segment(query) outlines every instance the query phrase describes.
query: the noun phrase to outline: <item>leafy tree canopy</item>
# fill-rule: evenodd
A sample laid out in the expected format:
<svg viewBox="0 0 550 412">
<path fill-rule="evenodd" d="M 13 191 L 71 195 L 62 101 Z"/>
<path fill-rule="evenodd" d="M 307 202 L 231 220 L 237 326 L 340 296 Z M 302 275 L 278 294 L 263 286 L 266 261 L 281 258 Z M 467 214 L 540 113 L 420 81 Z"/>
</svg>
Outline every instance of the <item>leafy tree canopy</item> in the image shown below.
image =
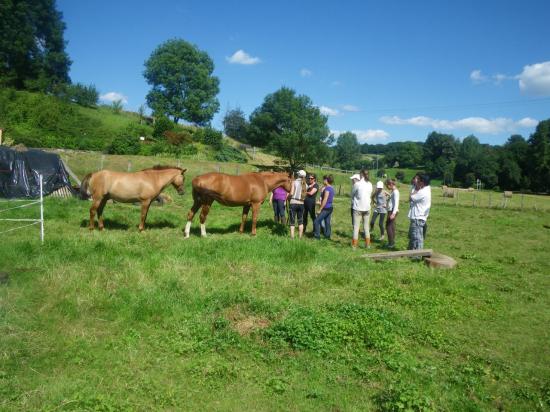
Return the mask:
<svg viewBox="0 0 550 412">
<path fill-rule="evenodd" d="M 535 133 L 531 135 L 528 141 L 529 147 L 529 173 L 534 190 L 539 191 L 550 191 L 550 119 L 548 119 L 540 122 L 537 126 Z"/>
<path fill-rule="evenodd" d="M 304 95 L 297 95 L 295 91 L 289 88 L 283 87 L 274 93 L 266 96 L 262 105 L 253 112 L 250 118 L 250 125 L 248 137 L 251 144 L 262 147 L 268 147 L 284 159 L 288 160 L 292 168 L 301 166 L 307 162 L 317 162 L 325 157 L 328 150 L 327 144 L 331 143 L 327 121 L 327 117 L 321 114 L 318 108 L 314 106 L 310 98 Z"/>
<path fill-rule="evenodd" d="M 353 132 L 348 131 L 338 136 L 337 141 L 335 148 L 337 161 L 341 168 L 346 169 L 351 169 L 355 168 L 360 161 L 361 157 L 361 149 L 359 144 L 357 140 L 357 136 Z"/>
<path fill-rule="evenodd" d="M 247 141 L 247 135 L 248 123 L 246 119 L 243 111 L 239 108 L 236 109 L 228 110 L 223 120 L 224 131 L 226 135 L 232 138 L 241 142 L 246 143 Z"/>
<path fill-rule="evenodd" d="M 48 92 L 55 92 L 57 87 L 62 84 L 70 83 L 69 72 L 71 62 L 65 50 L 65 42 L 63 36 L 65 25 L 62 19 L 62 14 L 55 9 L 55 0 L 1 0 L 0 8 L 0 86 L 43 91 Z"/>
<path fill-rule="evenodd" d="M 181 39 L 174 39 L 165 42 L 155 49 L 145 64 L 144 77 L 152 87 L 146 98 L 148 104 L 156 114 L 171 117 L 176 124 L 181 118 L 201 126 L 208 123 L 219 109 L 219 103 L 216 97 L 219 91 L 219 79 L 212 75 L 214 68 L 214 64 L 206 52 L 200 50 L 195 46 Z"/>
</svg>

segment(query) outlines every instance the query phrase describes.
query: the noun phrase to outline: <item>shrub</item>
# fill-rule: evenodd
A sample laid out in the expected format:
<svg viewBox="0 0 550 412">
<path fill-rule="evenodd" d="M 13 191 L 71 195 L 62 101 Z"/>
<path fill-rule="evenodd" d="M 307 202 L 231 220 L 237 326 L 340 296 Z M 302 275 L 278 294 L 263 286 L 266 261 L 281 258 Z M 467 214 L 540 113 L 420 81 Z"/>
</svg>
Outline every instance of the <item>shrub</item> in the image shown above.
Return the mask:
<svg viewBox="0 0 550 412">
<path fill-rule="evenodd" d="M 242 152 L 235 148 L 230 146 L 223 146 L 214 156 L 215 160 L 223 162 L 234 162 L 245 163 L 247 162 L 247 158 Z"/>
<path fill-rule="evenodd" d="M 209 127 L 203 129 L 202 143 L 209 145 L 217 149 L 221 149 L 223 144 L 223 134 L 219 131 Z"/>
<path fill-rule="evenodd" d="M 402 171 L 397 171 L 395 177 L 398 181 L 403 182 L 405 179 L 405 173 Z"/>
<path fill-rule="evenodd" d="M 168 130 L 163 133 L 163 135 L 170 144 L 175 145 L 180 145 L 184 143 L 191 143 L 192 141 L 192 136 L 187 130 L 177 131 L 172 130 Z"/>
<path fill-rule="evenodd" d="M 121 136 L 113 140 L 111 144 L 108 149 L 108 153 L 113 154 L 132 155 L 140 153 L 140 146 L 139 137 L 131 136 L 126 136 Z"/>
<path fill-rule="evenodd" d="M 379 169 L 377 172 L 376 176 L 379 178 L 385 177 L 383 176 L 386 174 L 385 169 Z"/>
<path fill-rule="evenodd" d="M 153 133 L 153 136 L 159 138 L 163 136 L 166 131 L 171 131 L 174 127 L 174 123 L 166 117 L 162 116 L 159 116 L 155 121 Z"/>
<path fill-rule="evenodd" d="M 181 147 L 180 152 L 181 155 L 194 155 L 198 153 L 198 148 L 191 144 L 189 144 Z"/>
<path fill-rule="evenodd" d="M 93 84 L 86 86 L 80 83 L 77 83 L 73 85 L 67 85 L 65 92 L 66 98 L 71 101 L 82 106 L 89 107 L 95 107 L 99 99 L 99 92 Z"/>
</svg>

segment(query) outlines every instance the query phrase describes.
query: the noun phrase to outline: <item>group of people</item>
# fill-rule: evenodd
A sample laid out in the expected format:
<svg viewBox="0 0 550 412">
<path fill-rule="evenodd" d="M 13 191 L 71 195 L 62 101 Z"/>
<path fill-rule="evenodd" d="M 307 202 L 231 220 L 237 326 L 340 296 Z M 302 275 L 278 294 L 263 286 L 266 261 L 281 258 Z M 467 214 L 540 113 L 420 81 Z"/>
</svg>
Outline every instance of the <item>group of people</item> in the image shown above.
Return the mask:
<svg viewBox="0 0 550 412">
<path fill-rule="evenodd" d="M 333 202 L 335 191 L 333 187 L 333 175 L 323 175 L 323 184 L 319 187 L 314 174 L 307 174 L 303 169 L 296 173 L 290 193 L 280 186 L 271 192 L 270 203 L 273 207 L 275 221 L 284 225 L 287 223 L 285 213 L 287 200 L 289 204 L 290 237 L 295 238 L 295 229 L 298 225 L 298 237 L 301 238 L 306 230 L 309 218 L 313 223 L 313 237 L 320 239 L 322 229 L 324 237 L 330 239 L 331 233 L 331 218 L 333 210 Z M 371 233 L 377 220 L 380 228 L 380 241 L 384 241 L 387 233 L 386 248 L 395 249 L 396 223 L 399 212 L 400 194 L 395 180 L 377 181 L 375 191 L 369 179 L 369 171 L 364 169 L 350 177 L 353 184 L 351 194 L 351 218 L 353 230 L 352 248 L 358 247 L 361 222 L 363 226 L 365 248 L 371 248 Z M 422 249 L 427 229 L 426 222 L 431 208 L 431 192 L 429 176 L 422 174 L 418 174 L 411 180 L 409 220 L 409 249 Z"/>
</svg>

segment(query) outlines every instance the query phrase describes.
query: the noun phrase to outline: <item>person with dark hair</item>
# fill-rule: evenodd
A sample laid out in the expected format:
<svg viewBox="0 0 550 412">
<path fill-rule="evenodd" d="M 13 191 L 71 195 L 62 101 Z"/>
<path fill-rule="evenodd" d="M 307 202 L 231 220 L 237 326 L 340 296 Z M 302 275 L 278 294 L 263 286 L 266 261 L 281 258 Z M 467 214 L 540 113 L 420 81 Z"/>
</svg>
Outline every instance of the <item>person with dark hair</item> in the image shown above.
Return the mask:
<svg viewBox="0 0 550 412">
<path fill-rule="evenodd" d="M 325 187 L 323 191 L 321 202 L 320 210 L 318 215 L 314 222 L 314 236 L 316 239 L 320 239 L 320 228 L 322 223 L 324 223 L 324 234 L 325 238 L 330 239 L 331 233 L 331 217 L 333 210 L 334 189 L 332 185 L 334 181 L 332 174 L 324 177 L 324 182 Z"/>
<path fill-rule="evenodd" d="M 285 209 L 285 203 L 288 196 L 288 192 L 281 186 L 276 188 L 271 192 L 269 202 L 272 206 L 274 211 L 274 218 L 275 222 L 284 225 L 286 224 Z"/>
<path fill-rule="evenodd" d="M 387 209 L 386 230 L 388 237 L 388 242 L 387 247 L 391 249 L 395 248 L 396 221 L 397 216 L 399 209 L 399 199 L 400 195 L 399 191 L 396 186 L 396 182 L 392 179 L 388 179 L 386 182 L 386 187 L 391 191 L 388 203 Z"/>
<path fill-rule="evenodd" d="M 316 217 L 315 209 L 317 193 L 319 189 L 319 187 L 316 181 L 316 176 L 313 174 L 309 174 L 307 178 L 306 185 L 306 196 L 304 200 L 304 215 L 303 219 L 304 223 L 304 232 L 307 230 L 308 216 L 311 217 L 311 221 L 314 221 Z"/>
<path fill-rule="evenodd" d="M 410 220 L 409 235 L 409 249 L 422 249 L 424 245 L 424 230 L 431 206 L 431 196 L 430 177 L 424 174 L 417 176 L 414 188 L 410 195 L 410 208 L 408 216 Z"/>
</svg>

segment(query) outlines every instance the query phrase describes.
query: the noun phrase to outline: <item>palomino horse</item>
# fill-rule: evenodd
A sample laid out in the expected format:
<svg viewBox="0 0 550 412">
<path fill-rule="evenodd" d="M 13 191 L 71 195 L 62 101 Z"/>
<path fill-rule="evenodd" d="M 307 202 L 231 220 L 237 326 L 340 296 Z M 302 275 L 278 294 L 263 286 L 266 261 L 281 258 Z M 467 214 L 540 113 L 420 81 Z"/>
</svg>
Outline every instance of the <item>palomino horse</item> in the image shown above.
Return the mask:
<svg viewBox="0 0 550 412">
<path fill-rule="evenodd" d="M 243 233 L 244 227 L 250 209 L 252 206 L 252 235 L 256 235 L 256 227 L 259 209 L 267 194 L 276 187 L 282 186 L 289 192 L 291 188 L 291 177 L 288 173 L 272 172 L 258 172 L 245 174 L 238 176 L 229 175 L 221 173 L 209 173 L 195 177 L 192 182 L 194 204 L 188 213 L 188 219 L 185 229 L 185 238 L 189 237 L 192 221 L 198 209 L 202 207 L 200 216 L 201 230 L 201 236 L 206 236 L 205 222 L 211 206 L 214 200 L 224 205 L 231 206 L 243 206 L 243 211 L 240 232 Z"/>
<path fill-rule="evenodd" d="M 87 195 L 92 197 L 93 202 L 90 211 L 90 218 L 89 229 L 94 230 L 94 218 L 97 210 L 99 231 L 104 229 L 103 216 L 103 210 L 107 201 L 111 199 L 120 202 L 130 203 L 141 202 L 141 219 L 138 230 L 143 231 L 146 218 L 151 203 L 170 183 L 177 190 L 180 195 L 184 194 L 185 169 L 168 166 L 155 166 L 151 168 L 132 173 L 103 170 L 89 174 L 82 180 L 81 193 L 83 197 Z"/>
</svg>

